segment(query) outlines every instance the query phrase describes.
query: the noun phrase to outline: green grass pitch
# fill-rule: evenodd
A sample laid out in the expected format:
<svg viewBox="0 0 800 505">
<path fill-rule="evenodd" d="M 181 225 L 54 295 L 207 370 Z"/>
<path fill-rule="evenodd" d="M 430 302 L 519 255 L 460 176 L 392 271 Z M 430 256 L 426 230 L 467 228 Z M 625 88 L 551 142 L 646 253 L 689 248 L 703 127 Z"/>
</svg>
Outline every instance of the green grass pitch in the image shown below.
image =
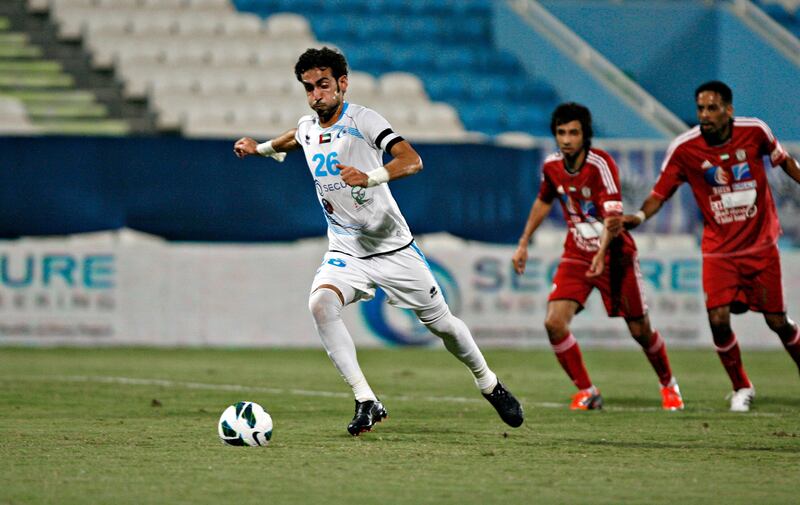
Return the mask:
<svg viewBox="0 0 800 505">
<path fill-rule="evenodd" d="M 730 384 L 712 349 L 671 351 L 672 367 L 681 384 L 687 406 L 684 412 L 661 412 L 656 378 L 641 352 L 586 349 L 584 353 L 591 376 L 604 394 L 606 409 L 601 412 L 571 412 L 566 407 L 573 388 L 550 351 L 487 351 L 487 359 L 511 390 L 523 401 L 527 419 L 520 429 L 507 428 L 477 392 L 466 369 L 443 350 L 362 350 L 359 354 L 364 371 L 389 411 L 389 418 L 370 433 L 354 439 L 345 432 L 354 407 L 350 393 L 322 350 L 52 349 L 0 348 L 0 504 L 362 504 L 472 504 L 585 503 L 708 504 L 797 503 L 800 472 L 800 380 L 796 366 L 783 351 L 758 352 L 745 350 L 744 359 L 758 392 L 751 414 L 730 414 L 724 398 Z M 216 437 L 217 418 L 226 406 L 243 399 L 259 402 L 272 414 L 276 426 L 268 448 L 228 447 Z"/>
</svg>

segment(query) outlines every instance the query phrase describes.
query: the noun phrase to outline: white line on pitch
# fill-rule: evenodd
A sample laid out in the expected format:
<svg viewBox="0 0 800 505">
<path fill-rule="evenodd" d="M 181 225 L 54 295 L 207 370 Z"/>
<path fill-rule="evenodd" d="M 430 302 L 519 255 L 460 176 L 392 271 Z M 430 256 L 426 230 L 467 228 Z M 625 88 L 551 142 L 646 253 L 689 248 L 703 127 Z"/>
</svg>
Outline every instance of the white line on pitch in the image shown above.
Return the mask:
<svg viewBox="0 0 800 505">
<path fill-rule="evenodd" d="M 159 379 L 133 378 L 128 377 L 71 375 L 69 376 L 18 376 L 13 378 L 14 381 L 25 380 L 34 380 L 38 381 L 53 380 L 64 382 L 80 382 L 148 386 L 177 387 L 181 388 L 220 391 L 254 392 L 278 395 L 287 395 L 333 398 L 352 398 L 351 393 L 312 390 L 272 388 L 231 384 L 217 384 Z M 418 401 L 464 403 L 483 403 L 483 399 L 454 396 L 424 396 L 420 397 L 409 395 L 382 395 L 383 398 L 400 401 Z M 635 407 L 603 406 L 604 410 L 616 412 L 657 412 L 663 409 L 656 407 Z M 533 402 L 523 401 L 523 405 L 529 405 L 541 408 L 566 409 L 566 404 L 549 402 Z M 780 415 L 776 413 L 753 412 L 748 415 L 771 417 Z M 692 408 L 692 412 L 717 412 L 717 409 L 703 408 Z M 13 380 L 10 378 L 1 378 L 0 379 Z"/>
</svg>

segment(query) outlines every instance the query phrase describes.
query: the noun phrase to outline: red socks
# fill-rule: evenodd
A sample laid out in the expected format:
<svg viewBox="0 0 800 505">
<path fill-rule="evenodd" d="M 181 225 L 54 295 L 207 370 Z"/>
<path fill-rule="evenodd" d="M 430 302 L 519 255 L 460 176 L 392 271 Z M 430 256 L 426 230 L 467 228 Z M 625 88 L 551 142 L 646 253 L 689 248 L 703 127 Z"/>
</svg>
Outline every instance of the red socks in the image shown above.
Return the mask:
<svg viewBox="0 0 800 505">
<path fill-rule="evenodd" d="M 586 389 L 592 386 L 589 376 L 584 364 L 578 343 L 573 334 L 569 333 L 566 338 L 557 344 L 550 343 L 558 360 L 562 367 L 578 389 Z"/>
<path fill-rule="evenodd" d="M 723 366 L 728 374 L 733 385 L 734 390 L 751 387 L 751 384 L 744 370 L 739 346 L 735 334 L 731 332 L 730 340 L 723 345 L 719 345 L 715 342 L 717 353 L 719 356 Z"/>
<path fill-rule="evenodd" d="M 657 330 L 652 333 L 651 341 L 648 347 L 643 349 L 648 359 L 655 371 L 662 386 L 666 386 L 672 378 L 672 374 L 670 365 L 666 350 L 665 342 Z"/>
</svg>

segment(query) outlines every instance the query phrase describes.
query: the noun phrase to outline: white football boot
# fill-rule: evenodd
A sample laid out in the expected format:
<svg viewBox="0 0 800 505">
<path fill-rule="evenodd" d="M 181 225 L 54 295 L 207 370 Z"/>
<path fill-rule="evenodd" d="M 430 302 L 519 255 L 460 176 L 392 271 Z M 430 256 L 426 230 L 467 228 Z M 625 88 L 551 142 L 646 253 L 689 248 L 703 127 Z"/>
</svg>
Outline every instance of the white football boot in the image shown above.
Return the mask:
<svg viewBox="0 0 800 505">
<path fill-rule="evenodd" d="M 753 386 L 747 388 L 743 388 L 736 390 L 729 395 L 730 399 L 730 411 L 735 412 L 749 412 L 751 404 L 755 396 L 755 390 Z"/>
</svg>

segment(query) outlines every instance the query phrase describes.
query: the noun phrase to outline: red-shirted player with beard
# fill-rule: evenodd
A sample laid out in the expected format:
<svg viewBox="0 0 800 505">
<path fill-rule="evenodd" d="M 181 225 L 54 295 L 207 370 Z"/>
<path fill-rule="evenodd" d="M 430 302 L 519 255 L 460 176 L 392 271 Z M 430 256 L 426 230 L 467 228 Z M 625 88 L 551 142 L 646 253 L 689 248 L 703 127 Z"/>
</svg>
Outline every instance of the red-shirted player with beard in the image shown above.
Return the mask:
<svg viewBox="0 0 800 505">
<path fill-rule="evenodd" d="M 773 166 L 780 166 L 795 181 L 800 182 L 800 169 L 797 161 L 788 155 L 765 123 L 757 118 L 733 117 L 732 90 L 721 81 L 703 83 L 695 92 L 698 125 L 675 139 L 668 149 L 659 179 L 638 213 L 614 219 L 607 223 L 612 234 L 623 228 L 634 228 L 654 214 L 682 183 L 688 182 L 705 221 L 702 242 L 703 264 L 703 286 L 710 325 L 718 355 L 732 382 L 730 411 L 747 412 L 756 392 L 744 370 L 736 337 L 730 325 L 730 314 L 751 310 L 763 313 L 767 324 L 780 338 L 789 354 L 800 367 L 800 332 L 797 325 L 787 317 L 783 294 L 780 262 L 777 241 L 781 231 L 763 160 L 768 155 Z"/>
<path fill-rule="evenodd" d="M 615 162 L 608 153 L 591 147 L 592 127 L 590 110 L 580 104 L 567 103 L 557 106 L 552 115 L 550 127 L 560 151 L 545 159 L 539 193 L 533 205 L 517 249 L 512 258 L 513 265 L 518 275 L 524 272 L 528 256 L 528 246 L 535 231 L 550 211 L 555 199 L 560 201 L 568 227 L 562 258 L 554 278 L 552 291 L 549 296 L 545 327 L 558 361 L 578 389 L 569 407 L 574 410 L 601 409 L 603 401 L 599 391 L 589 378 L 578 343 L 569 328 L 571 320 L 582 308 L 591 291 L 596 287 L 600 292 L 609 317 L 624 317 L 632 336 L 641 346 L 656 372 L 661 385 L 662 407 L 667 410 L 681 410 L 684 406 L 676 380 L 672 375 L 664 341 L 651 326 L 643 293 L 635 243 L 631 235 L 623 231 L 614 239 L 604 230 L 604 220 L 610 216 L 621 216 L 623 211 L 618 172 Z M 595 255 L 602 245 L 609 250 L 609 254 Z"/>
</svg>

